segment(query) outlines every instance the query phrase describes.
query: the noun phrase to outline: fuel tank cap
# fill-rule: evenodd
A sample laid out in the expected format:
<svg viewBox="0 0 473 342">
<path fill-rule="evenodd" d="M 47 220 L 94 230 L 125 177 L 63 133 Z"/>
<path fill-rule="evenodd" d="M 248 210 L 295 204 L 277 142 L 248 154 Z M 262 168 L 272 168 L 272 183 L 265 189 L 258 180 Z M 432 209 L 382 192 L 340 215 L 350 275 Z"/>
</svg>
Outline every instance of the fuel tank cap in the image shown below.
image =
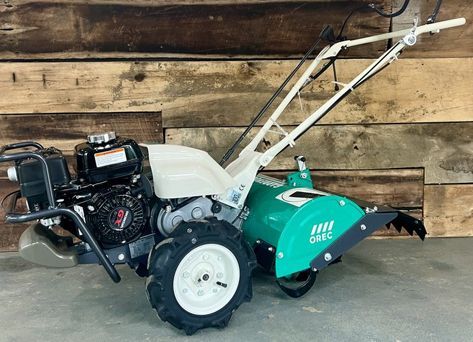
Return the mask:
<svg viewBox="0 0 473 342">
<path fill-rule="evenodd" d="M 116 139 L 116 133 L 112 131 L 108 131 L 110 132 L 92 134 L 87 136 L 87 139 L 88 143 L 93 144 L 104 144 Z"/>
</svg>

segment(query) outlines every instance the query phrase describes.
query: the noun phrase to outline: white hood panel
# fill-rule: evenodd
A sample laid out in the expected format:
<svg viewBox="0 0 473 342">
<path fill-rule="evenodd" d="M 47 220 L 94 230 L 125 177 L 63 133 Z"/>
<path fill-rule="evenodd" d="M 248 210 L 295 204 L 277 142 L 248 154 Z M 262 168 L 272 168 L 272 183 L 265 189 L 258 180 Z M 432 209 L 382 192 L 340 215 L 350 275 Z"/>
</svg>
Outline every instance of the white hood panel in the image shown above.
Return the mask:
<svg viewBox="0 0 473 342">
<path fill-rule="evenodd" d="M 236 184 L 235 180 L 206 152 L 201 150 L 179 145 L 158 144 L 140 145 L 148 148 L 149 160 L 152 171 L 154 188 L 155 193 L 159 198 L 168 199 L 180 198 L 221 194 Z"/>
</svg>

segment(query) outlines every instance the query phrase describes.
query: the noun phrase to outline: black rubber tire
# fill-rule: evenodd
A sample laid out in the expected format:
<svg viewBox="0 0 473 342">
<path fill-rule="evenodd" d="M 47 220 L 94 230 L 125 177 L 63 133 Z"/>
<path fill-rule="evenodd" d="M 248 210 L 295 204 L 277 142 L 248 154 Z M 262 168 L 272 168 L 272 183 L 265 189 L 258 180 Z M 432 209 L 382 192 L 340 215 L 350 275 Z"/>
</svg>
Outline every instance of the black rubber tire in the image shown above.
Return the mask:
<svg viewBox="0 0 473 342">
<path fill-rule="evenodd" d="M 152 306 L 156 311 L 161 320 L 166 321 L 179 329 L 183 329 L 187 335 L 191 335 L 200 329 L 210 327 L 222 328 L 227 325 L 234 311 L 245 301 L 249 302 L 252 297 L 252 272 L 256 265 L 256 258 L 250 246 L 243 238 L 242 232 L 227 222 L 214 219 L 209 220 L 183 223 L 171 234 L 169 238 L 156 245 L 150 253 L 148 260 L 148 269 L 149 275 L 146 282 L 146 290 L 148 298 Z M 230 250 L 238 261 L 240 269 L 240 279 L 238 287 L 233 297 L 223 308 L 216 312 L 208 315 L 195 315 L 186 311 L 178 304 L 173 291 L 173 281 L 176 270 L 180 262 L 189 252 L 195 248 L 209 243 L 222 245 Z"/>
</svg>

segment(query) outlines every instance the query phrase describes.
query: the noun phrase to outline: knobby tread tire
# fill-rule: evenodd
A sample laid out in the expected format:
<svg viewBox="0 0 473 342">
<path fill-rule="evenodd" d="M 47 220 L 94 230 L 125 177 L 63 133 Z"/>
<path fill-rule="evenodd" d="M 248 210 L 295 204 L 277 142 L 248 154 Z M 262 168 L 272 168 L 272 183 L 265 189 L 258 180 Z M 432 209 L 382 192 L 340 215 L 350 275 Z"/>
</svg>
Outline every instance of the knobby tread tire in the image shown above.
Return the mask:
<svg viewBox="0 0 473 342">
<path fill-rule="evenodd" d="M 244 302 L 249 302 L 252 297 L 252 283 L 251 278 L 252 272 L 256 265 L 256 258 L 252 249 L 244 239 L 241 231 L 225 221 L 220 221 L 216 219 L 210 219 L 199 221 L 181 223 L 168 238 L 156 246 L 150 253 L 148 261 L 148 269 L 149 275 L 146 282 L 146 290 L 147 296 L 152 306 L 156 311 L 161 320 L 168 322 L 177 328 L 184 330 L 187 335 L 191 335 L 200 329 L 211 327 L 223 328 L 227 325 L 234 311 Z M 229 302 L 223 308 L 216 312 L 208 315 L 194 315 L 186 311 L 178 304 L 173 292 L 173 281 L 175 272 L 181 260 L 193 249 L 208 243 L 215 243 L 225 246 L 234 254 L 238 261 L 240 269 L 240 281 L 235 294 Z"/>
</svg>

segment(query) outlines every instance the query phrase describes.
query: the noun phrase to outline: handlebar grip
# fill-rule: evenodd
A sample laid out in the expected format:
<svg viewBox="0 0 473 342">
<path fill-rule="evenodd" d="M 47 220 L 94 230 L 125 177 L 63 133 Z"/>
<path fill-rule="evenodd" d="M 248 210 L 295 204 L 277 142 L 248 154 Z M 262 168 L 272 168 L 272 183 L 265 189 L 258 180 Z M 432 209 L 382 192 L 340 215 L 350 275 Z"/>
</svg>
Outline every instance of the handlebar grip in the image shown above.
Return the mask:
<svg viewBox="0 0 473 342">
<path fill-rule="evenodd" d="M 20 148 L 29 147 L 34 147 L 39 150 L 44 148 L 43 145 L 33 141 L 26 141 L 22 142 L 5 145 L 0 147 L 0 154 L 2 154 L 6 151 Z"/>
</svg>

